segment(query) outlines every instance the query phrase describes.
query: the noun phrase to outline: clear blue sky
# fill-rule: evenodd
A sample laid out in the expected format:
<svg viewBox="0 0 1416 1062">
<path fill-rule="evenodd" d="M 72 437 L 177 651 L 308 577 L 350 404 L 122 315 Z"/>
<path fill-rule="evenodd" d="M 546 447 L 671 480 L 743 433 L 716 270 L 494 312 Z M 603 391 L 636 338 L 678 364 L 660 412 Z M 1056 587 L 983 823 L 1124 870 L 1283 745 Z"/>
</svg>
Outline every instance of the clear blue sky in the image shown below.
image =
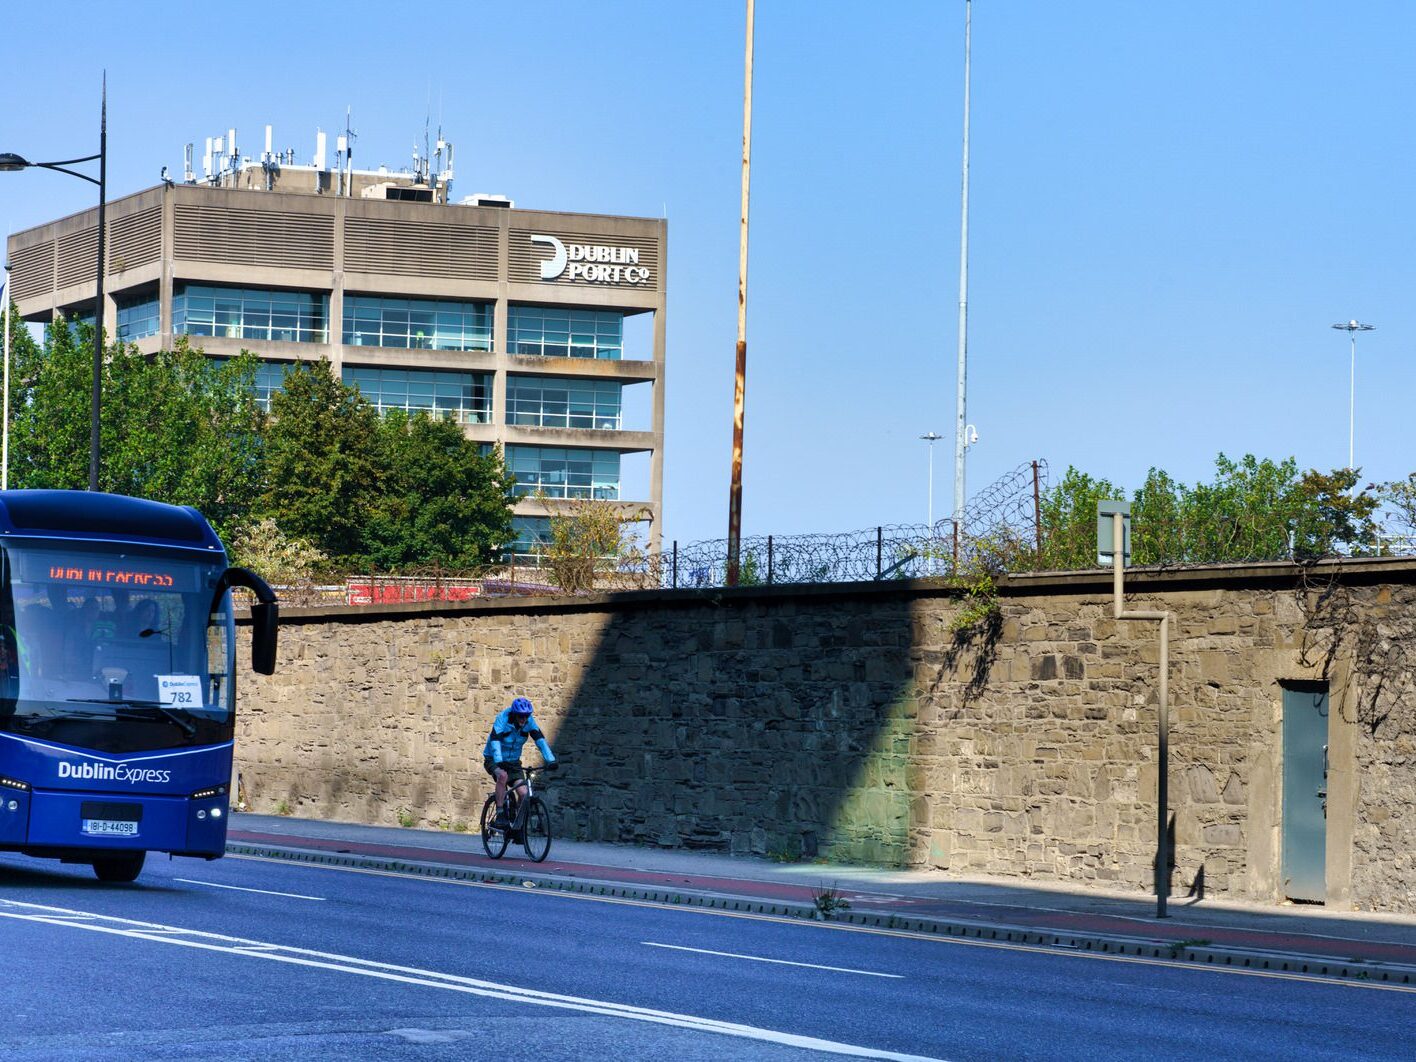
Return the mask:
<svg viewBox="0 0 1416 1062">
<path fill-rule="evenodd" d="M 1412 193 L 1416 148 L 1416 6 L 1407 2 L 976 2 L 974 16 L 970 418 L 983 436 L 968 465 L 971 489 L 1036 456 L 1134 486 L 1154 464 L 1189 482 L 1209 474 L 1217 451 L 1286 457 L 1327 469 L 1346 464 L 1348 380 L 1347 339 L 1328 325 L 1355 316 L 1379 327 L 1358 342 L 1357 459 L 1368 477 L 1389 479 L 1415 471 L 1416 223 Z M 84 153 L 96 143 L 99 69 L 109 68 L 112 195 L 152 185 L 164 163 L 179 172 L 182 146 L 235 125 L 250 152 L 270 121 L 281 144 L 312 155 L 316 126 L 333 131 L 353 106 L 360 165 L 406 165 L 430 102 L 459 153 L 456 192 L 501 191 L 523 206 L 657 216 L 666 209 L 670 225 L 665 538 L 722 537 L 726 527 L 735 314 L 743 14 L 742 3 L 584 2 L 465 3 L 421 8 L 356 2 L 331 4 L 26 3 L 7 13 L 0 62 L 0 148 L 40 159 Z M 948 513 L 952 482 L 963 0 L 877 4 L 759 0 L 757 20 L 744 532 L 835 531 L 925 518 L 927 430 L 949 436 L 936 446 L 936 517 Z M 0 178 L 0 227 L 21 228 L 90 204 L 89 185 L 33 171 Z"/>
</svg>

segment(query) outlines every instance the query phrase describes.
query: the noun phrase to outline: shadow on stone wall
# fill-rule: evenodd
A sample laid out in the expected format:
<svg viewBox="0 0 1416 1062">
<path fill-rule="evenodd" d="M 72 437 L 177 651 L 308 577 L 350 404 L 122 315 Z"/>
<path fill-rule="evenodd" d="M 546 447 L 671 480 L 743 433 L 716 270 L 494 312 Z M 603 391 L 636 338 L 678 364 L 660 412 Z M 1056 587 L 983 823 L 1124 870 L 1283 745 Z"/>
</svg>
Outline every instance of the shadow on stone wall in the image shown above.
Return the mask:
<svg viewBox="0 0 1416 1062">
<path fill-rule="evenodd" d="M 555 780 L 558 812 L 567 832 L 582 839 L 714 849 L 792 859 L 825 856 L 901 864 L 911 856 L 911 755 L 914 750 L 916 657 L 910 599 L 843 597 L 831 607 L 795 608 L 789 604 L 723 596 L 711 611 L 701 602 L 663 604 L 652 618 L 640 611 L 612 616 L 563 712 L 554 745 L 569 765 Z"/>
</svg>

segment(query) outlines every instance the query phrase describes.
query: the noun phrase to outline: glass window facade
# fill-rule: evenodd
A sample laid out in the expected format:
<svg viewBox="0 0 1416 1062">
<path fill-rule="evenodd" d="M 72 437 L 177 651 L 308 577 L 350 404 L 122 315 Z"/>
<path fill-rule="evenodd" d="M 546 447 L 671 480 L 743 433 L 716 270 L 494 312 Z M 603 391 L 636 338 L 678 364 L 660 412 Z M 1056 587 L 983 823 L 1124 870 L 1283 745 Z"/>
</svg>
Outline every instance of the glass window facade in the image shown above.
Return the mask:
<svg viewBox="0 0 1416 1062">
<path fill-rule="evenodd" d="M 121 296 L 115 298 L 117 328 L 115 337 L 122 342 L 131 342 L 158 333 L 160 326 L 160 303 L 156 294 L 139 296 Z"/>
<path fill-rule="evenodd" d="M 540 565 L 544 561 L 550 536 L 550 524 L 549 517 L 539 516 L 512 516 L 512 530 L 514 538 L 506 549 L 518 564 Z"/>
<path fill-rule="evenodd" d="M 295 367 L 291 363 L 261 362 L 256 369 L 254 381 L 254 388 L 258 406 L 268 413 L 271 407 L 271 398 L 274 392 L 282 389 L 286 375 Z"/>
<path fill-rule="evenodd" d="M 510 354 L 621 360 L 623 346 L 623 314 L 619 312 L 518 305 L 508 307 L 508 350 Z"/>
<path fill-rule="evenodd" d="M 173 329 L 176 334 L 257 340 L 323 343 L 328 341 L 328 296 L 322 293 L 185 285 L 173 298 Z"/>
<path fill-rule="evenodd" d="M 550 498 L 592 498 L 614 500 L 619 498 L 620 470 L 620 455 L 617 451 L 513 445 L 505 447 L 505 463 L 516 479 L 514 493 L 520 496 L 541 492 Z"/>
<path fill-rule="evenodd" d="M 386 298 L 346 294 L 344 302 L 343 342 L 349 345 L 461 351 L 488 351 L 492 349 L 493 308 L 491 303 Z"/>
<path fill-rule="evenodd" d="M 509 424 L 548 427 L 619 430 L 621 426 L 621 400 L 622 384 L 612 381 L 520 376 L 508 376 L 507 393 L 507 416 Z"/>
<path fill-rule="evenodd" d="M 414 413 L 423 412 L 440 419 L 450 419 L 460 423 L 487 423 L 491 418 L 491 376 L 484 374 L 358 367 L 344 367 L 342 376 L 346 385 L 358 388 L 362 395 L 381 412 L 397 409 Z"/>
</svg>

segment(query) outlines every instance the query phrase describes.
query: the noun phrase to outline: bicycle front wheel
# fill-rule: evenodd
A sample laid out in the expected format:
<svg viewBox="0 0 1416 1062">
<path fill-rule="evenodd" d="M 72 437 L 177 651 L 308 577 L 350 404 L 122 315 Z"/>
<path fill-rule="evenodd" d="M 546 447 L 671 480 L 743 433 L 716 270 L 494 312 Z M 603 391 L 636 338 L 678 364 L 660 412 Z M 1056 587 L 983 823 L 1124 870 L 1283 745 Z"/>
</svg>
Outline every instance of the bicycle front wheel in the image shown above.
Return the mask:
<svg viewBox="0 0 1416 1062">
<path fill-rule="evenodd" d="M 532 797 L 525 811 L 525 822 L 523 845 L 528 858 L 536 863 L 545 860 L 551 848 L 552 838 L 550 817 L 547 807 L 539 797 Z"/>
<path fill-rule="evenodd" d="M 488 796 L 483 806 L 480 823 L 482 841 L 486 854 L 494 860 L 502 857 L 509 843 L 508 831 L 497 829 L 493 825 L 496 814 L 496 803 L 494 797 Z"/>
</svg>

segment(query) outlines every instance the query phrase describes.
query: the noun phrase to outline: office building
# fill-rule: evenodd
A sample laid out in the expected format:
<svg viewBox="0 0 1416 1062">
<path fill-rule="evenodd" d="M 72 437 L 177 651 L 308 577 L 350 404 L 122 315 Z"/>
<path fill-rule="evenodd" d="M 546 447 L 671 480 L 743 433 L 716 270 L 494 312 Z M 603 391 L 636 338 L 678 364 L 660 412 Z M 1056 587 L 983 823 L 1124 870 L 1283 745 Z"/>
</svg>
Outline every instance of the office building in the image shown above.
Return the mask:
<svg viewBox="0 0 1416 1062">
<path fill-rule="evenodd" d="M 322 358 L 380 410 L 401 409 L 455 419 L 476 442 L 501 445 L 517 481 L 516 552 L 523 561 L 535 557 L 552 511 L 577 498 L 605 498 L 646 519 L 648 544 L 657 549 L 662 523 L 666 224 L 664 220 L 521 209 L 505 197 L 480 195 L 451 202 L 451 147 L 441 142 L 404 172 L 355 171 L 342 135 L 334 165 L 327 165 L 322 133 L 312 165 L 297 165 L 292 152 L 271 152 L 268 129 L 266 151 L 255 160 L 234 151 L 235 134 L 207 142 L 203 177 L 192 173 L 190 145 L 183 177 L 107 203 L 105 321 L 109 334 L 146 352 L 167 348 L 182 334 L 212 357 L 230 357 L 247 348 L 261 358 L 257 389 L 265 402 L 293 364 Z M 10 236 L 8 251 L 16 305 L 26 321 L 92 316 L 98 215 L 94 208 Z"/>
</svg>

